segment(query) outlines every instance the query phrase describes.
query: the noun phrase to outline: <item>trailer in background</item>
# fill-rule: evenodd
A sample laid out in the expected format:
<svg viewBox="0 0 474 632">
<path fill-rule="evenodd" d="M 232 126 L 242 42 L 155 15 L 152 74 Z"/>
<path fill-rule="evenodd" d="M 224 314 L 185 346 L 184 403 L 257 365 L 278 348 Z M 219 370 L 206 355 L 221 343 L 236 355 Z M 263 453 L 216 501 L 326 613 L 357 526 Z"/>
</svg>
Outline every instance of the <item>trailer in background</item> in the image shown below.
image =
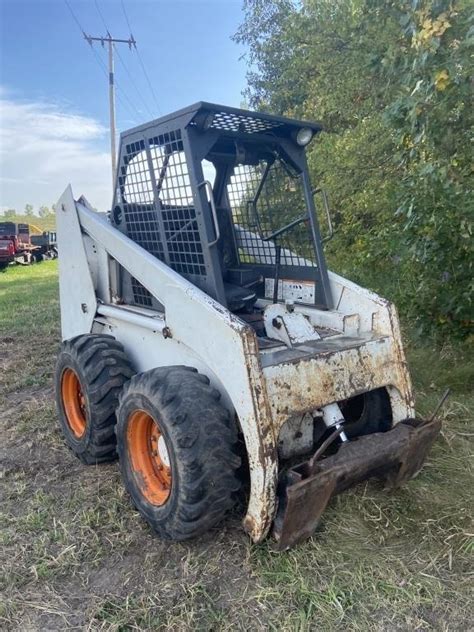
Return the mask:
<svg viewBox="0 0 474 632">
<path fill-rule="evenodd" d="M 47 259 L 52 259 L 57 258 L 57 239 L 55 231 L 45 231 L 40 235 L 31 235 L 31 244 L 35 246 L 34 257 L 36 261 L 41 261 Z"/>
<path fill-rule="evenodd" d="M 46 231 L 39 235 L 30 235 L 30 229 L 29 224 L 8 221 L 4 222 L 0 222 L 0 270 L 6 269 L 8 265 L 15 263 L 22 265 L 28 265 L 36 261 L 41 261 L 45 259 L 52 259 L 57 257 L 56 236 L 56 231 Z"/>
</svg>

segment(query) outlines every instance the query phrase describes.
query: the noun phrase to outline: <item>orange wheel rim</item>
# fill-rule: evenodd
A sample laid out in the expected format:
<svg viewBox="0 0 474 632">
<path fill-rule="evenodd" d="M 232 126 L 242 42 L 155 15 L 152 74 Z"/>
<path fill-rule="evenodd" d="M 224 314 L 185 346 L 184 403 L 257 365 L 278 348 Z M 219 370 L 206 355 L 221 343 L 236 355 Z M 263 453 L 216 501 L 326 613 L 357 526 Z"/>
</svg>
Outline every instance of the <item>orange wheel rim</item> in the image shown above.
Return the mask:
<svg viewBox="0 0 474 632">
<path fill-rule="evenodd" d="M 69 427 L 76 438 L 80 438 L 84 435 L 86 428 L 86 402 L 79 379 L 75 371 L 70 368 L 66 368 L 63 373 L 61 379 L 61 395 L 65 413 Z"/>
<path fill-rule="evenodd" d="M 143 496 L 152 504 L 161 506 L 167 501 L 171 491 L 172 475 L 169 454 L 164 437 L 159 425 L 151 415 L 142 410 L 137 410 L 130 415 L 127 430 L 127 438 L 128 452 L 135 480 Z"/>
</svg>

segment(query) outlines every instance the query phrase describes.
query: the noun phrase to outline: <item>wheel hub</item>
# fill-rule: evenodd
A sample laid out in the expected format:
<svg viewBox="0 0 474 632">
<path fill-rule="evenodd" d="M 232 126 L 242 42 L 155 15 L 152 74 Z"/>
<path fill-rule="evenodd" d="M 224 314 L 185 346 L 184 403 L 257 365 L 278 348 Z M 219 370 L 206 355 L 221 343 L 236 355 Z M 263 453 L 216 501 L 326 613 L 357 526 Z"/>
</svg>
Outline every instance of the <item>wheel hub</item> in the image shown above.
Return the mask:
<svg viewBox="0 0 474 632">
<path fill-rule="evenodd" d="M 137 410 L 132 413 L 129 418 L 127 434 L 127 446 L 132 470 L 137 484 L 144 497 L 152 504 L 160 506 L 165 504 L 170 495 L 172 483 L 172 475 L 170 458 L 165 439 L 158 423 L 150 414 L 142 410 Z"/>
<path fill-rule="evenodd" d="M 66 368 L 63 373 L 61 379 L 61 397 L 67 421 L 70 428 L 74 436 L 79 439 L 85 434 L 86 428 L 86 400 L 82 390 L 81 384 L 75 371 L 71 368 Z"/>
</svg>

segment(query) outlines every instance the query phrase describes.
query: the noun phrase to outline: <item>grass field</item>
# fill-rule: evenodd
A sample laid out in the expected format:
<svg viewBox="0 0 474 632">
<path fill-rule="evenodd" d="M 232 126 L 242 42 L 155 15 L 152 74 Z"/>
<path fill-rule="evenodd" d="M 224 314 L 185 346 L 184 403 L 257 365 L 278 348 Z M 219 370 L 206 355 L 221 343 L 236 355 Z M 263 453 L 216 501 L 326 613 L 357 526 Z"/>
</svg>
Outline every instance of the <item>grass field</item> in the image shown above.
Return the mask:
<svg viewBox="0 0 474 632">
<path fill-rule="evenodd" d="M 56 224 L 56 218 L 54 214 L 52 214 L 44 218 L 35 215 L 31 216 L 21 215 L 16 215 L 10 218 L 6 218 L 2 215 L 0 215 L 0 221 L 12 221 L 16 223 L 26 223 L 30 225 L 30 233 L 33 234 L 41 233 L 43 231 L 48 231 L 55 230 Z"/>
<path fill-rule="evenodd" d="M 64 445 L 57 426 L 51 378 L 60 339 L 56 262 L 46 262 L 27 268 L 11 268 L 0 276 L 0 447 L 1 465 L 0 630 L 323 630 L 422 630 L 453 631 L 472 630 L 469 608 L 473 538 L 471 515 L 474 485 L 468 457 L 471 451 L 474 371 L 471 346 L 435 348 L 406 344 L 421 414 L 430 411 L 445 388 L 450 385 L 453 392 L 443 412 L 444 430 L 421 474 L 403 489 L 388 494 L 372 481 L 338 497 L 332 502 L 315 537 L 287 553 L 273 553 L 270 541 L 259 547 L 251 544 L 241 528 L 237 511 L 222 525 L 195 542 L 168 544 L 155 537 L 132 507 L 122 487 L 116 464 L 97 467 L 82 466 Z"/>
</svg>

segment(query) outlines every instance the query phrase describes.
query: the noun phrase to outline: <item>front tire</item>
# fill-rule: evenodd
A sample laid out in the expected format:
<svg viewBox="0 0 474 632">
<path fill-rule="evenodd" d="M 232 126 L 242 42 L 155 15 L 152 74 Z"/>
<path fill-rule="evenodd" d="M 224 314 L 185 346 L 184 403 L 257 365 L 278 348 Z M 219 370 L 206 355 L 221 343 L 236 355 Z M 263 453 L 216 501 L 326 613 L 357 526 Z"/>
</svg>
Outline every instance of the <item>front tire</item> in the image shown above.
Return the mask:
<svg viewBox="0 0 474 632">
<path fill-rule="evenodd" d="M 121 394 L 116 431 L 120 465 L 124 484 L 138 510 L 162 539 L 183 540 L 198 536 L 222 520 L 225 514 L 234 505 L 234 497 L 240 486 L 236 473 L 241 463 L 237 450 L 237 429 L 228 411 L 220 402 L 220 393 L 209 385 L 209 379 L 192 368 L 178 366 L 159 368 L 134 376 Z"/>
<path fill-rule="evenodd" d="M 116 456 L 116 440 L 114 431 L 116 420 L 115 413 L 120 392 L 133 373 L 132 369 L 121 344 L 111 336 L 96 334 L 85 334 L 65 341 L 58 356 L 55 374 L 55 386 L 56 402 L 61 429 L 67 444 L 76 456 L 84 463 L 91 464 L 114 460 Z"/>
</svg>

